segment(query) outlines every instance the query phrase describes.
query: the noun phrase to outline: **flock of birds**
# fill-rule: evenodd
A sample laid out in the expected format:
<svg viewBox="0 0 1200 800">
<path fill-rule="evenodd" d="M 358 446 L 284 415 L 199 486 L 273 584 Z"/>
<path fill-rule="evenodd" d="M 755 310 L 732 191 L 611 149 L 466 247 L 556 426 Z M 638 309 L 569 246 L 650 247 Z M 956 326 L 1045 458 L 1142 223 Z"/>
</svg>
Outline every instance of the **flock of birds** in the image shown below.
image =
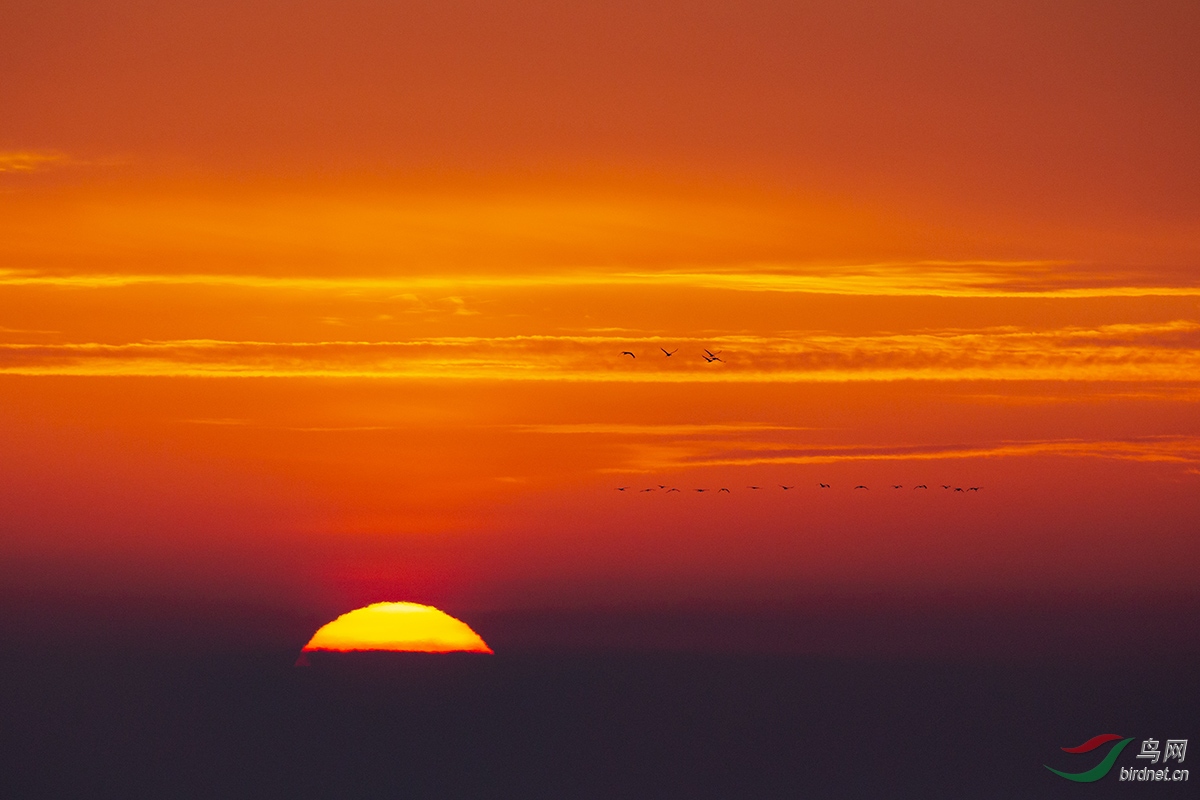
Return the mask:
<svg viewBox="0 0 1200 800">
<path fill-rule="evenodd" d="M 713 352 L 704 348 L 704 355 L 701 356 L 706 362 L 711 363 L 717 362 L 726 363 L 718 356 L 724 351 L 719 351 Z M 666 357 L 673 357 L 679 350 L 678 346 L 675 350 L 670 351 L 661 347 L 659 348 Z M 621 355 L 630 357 L 636 359 L 636 353 L 627 350 L 621 352 Z"/>
<path fill-rule="evenodd" d="M 642 493 L 660 491 L 666 493 L 681 492 L 680 488 L 661 485 L 655 487 L 643 488 L 635 491 Z M 951 485 L 941 485 L 942 489 L 960 493 L 979 492 L 983 487 L 976 486 L 964 488 Z M 727 486 L 715 490 L 708 488 L 696 488 L 691 490 L 700 493 L 708 492 L 721 493 L 733 493 Z M 787 485 L 777 484 L 779 488 L 785 491 L 795 489 L 797 485 Z M 924 484 L 912 486 L 912 490 L 928 490 L 928 486 Z M 621 492 L 630 491 L 634 487 L 626 486 L 620 486 L 615 489 Z M 855 490 L 870 490 L 869 486 L 859 484 L 854 487 Z M 744 488 L 751 490 L 763 490 L 763 486 L 752 485 Z M 818 483 L 819 489 L 830 489 L 832 484 Z M 891 489 L 904 489 L 904 485 L 892 485 Z"/>
<path fill-rule="evenodd" d="M 680 488 L 661 485 L 654 487 L 638 489 L 637 493 L 660 491 L 665 493 L 682 492 Z M 704 347 L 702 358 L 709 363 L 719 362 L 726 363 L 719 356 L 723 351 L 711 351 Z M 979 492 L 983 487 L 975 486 L 967 488 L 944 484 L 940 486 L 944 490 L 952 490 L 956 493 Z M 715 490 L 708 488 L 694 488 L 694 492 L 732 493 L 731 489 L 723 486 Z M 675 350 L 670 350 L 660 347 L 661 352 L 668 358 L 674 356 L 679 350 L 678 346 Z M 637 355 L 633 351 L 621 351 L 621 355 L 636 359 Z M 788 485 L 778 484 L 779 488 L 785 491 L 795 489 L 796 485 Z M 616 487 L 616 491 L 624 492 L 629 491 L 634 487 L 626 486 Z M 821 482 L 817 484 L 820 489 L 831 489 L 831 484 Z M 911 488 L 915 490 L 928 490 L 928 485 L 920 484 Z M 854 486 L 854 490 L 870 490 L 868 486 L 861 484 Z M 761 490 L 766 487 L 753 485 L 745 487 L 750 490 Z M 891 489 L 904 489 L 903 485 L 892 485 Z"/>
</svg>

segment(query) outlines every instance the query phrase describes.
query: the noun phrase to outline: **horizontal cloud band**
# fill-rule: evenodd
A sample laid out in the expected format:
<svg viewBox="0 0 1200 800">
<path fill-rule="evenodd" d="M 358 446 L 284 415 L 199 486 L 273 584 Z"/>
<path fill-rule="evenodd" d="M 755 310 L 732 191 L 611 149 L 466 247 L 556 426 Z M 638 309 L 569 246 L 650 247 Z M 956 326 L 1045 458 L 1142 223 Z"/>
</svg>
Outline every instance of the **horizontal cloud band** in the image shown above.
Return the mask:
<svg viewBox="0 0 1200 800">
<path fill-rule="evenodd" d="M 920 261 L 864 264 L 747 264 L 731 270 L 693 269 L 626 271 L 615 269 L 571 270 L 523 274 L 440 274 L 396 276 L 264 275 L 240 274 L 138 274 L 92 273 L 65 274 L 0 268 L 0 287 L 38 286 L 83 289 L 108 289 L 143 286 L 229 288 L 247 290 L 342 293 L 359 296 L 374 294 L 384 295 L 426 290 L 453 291 L 586 287 L 671 287 L 743 292 L 799 293 L 855 296 L 1020 298 L 1200 297 L 1200 286 L 1184 283 L 1146 283 L 1143 276 L 1072 270 L 1055 262 L 966 262 Z"/>
<path fill-rule="evenodd" d="M 106 376 L 293 377 L 641 382 L 825 382 L 879 380 L 1048 380 L 1197 382 L 1200 378 L 1200 323 L 1184 321 L 1033 330 L 1006 328 L 854 336 L 797 332 L 785 335 L 714 334 L 702 340 L 628 333 L 624 335 L 561 335 L 429 337 L 400 341 L 265 342 L 261 341 L 175 340 L 116 343 L 0 343 L 0 374 Z M 722 363 L 704 360 L 703 347 L 722 349 Z M 680 348 L 674 357 L 665 359 L 659 347 Z M 640 354 L 640 359 L 621 355 L 626 350 Z"/>
</svg>

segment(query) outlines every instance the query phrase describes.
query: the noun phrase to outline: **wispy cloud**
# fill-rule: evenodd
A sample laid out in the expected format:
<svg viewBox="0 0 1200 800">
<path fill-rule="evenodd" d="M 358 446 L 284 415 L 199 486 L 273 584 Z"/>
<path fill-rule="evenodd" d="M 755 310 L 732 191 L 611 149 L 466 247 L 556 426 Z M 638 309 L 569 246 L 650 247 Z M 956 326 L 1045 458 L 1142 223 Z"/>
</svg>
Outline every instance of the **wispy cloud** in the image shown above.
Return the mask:
<svg viewBox="0 0 1200 800">
<path fill-rule="evenodd" d="M 0 333 L 17 333 L 28 334 L 51 335 L 55 335 L 60 333 L 60 331 L 52 330 L 13 328 L 4 326 L 0 326 Z"/>
<path fill-rule="evenodd" d="M 649 472 L 708 467 L 742 467 L 891 461 L 928 461 L 1047 456 L 1169 463 L 1194 467 L 1200 464 L 1200 438 L 1185 436 L 1158 436 L 1141 438 L 1104 440 L 1052 439 L 966 444 L 918 445 L 798 445 L 767 441 L 748 441 L 729 446 L 716 442 L 693 444 L 682 442 L 675 448 L 640 448 L 621 470 Z"/>
<path fill-rule="evenodd" d="M 558 435 L 595 435 L 641 437 L 647 436 L 680 437 L 698 436 L 714 437 L 744 435 L 748 433 L 787 432 L 814 430 L 810 427 L 748 422 L 730 423 L 684 424 L 586 423 L 540 424 L 513 425 L 514 429 L 525 432 Z"/>
<path fill-rule="evenodd" d="M 71 161 L 66 155 L 54 152 L 24 151 L 16 151 L 14 152 L 0 152 L 0 173 L 7 172 L 32 172 L 54 166 L 62 165 Z"/>
<path fill-rule="evenodd" d="M 346 296 L 415 297 L 418 292 L 443 292 L 460 313 L 472 313 L 462 309 L 462 296 L 473 292 L 502 289 L 617 287 L 671 287 L 747 292 L 801 293 L 855 296 L 1065 298 L 1200 296 L 1200 284 L 1146 282 L 1145 276 L 1066 269 L 1062 262 L 1038 261 L 990 262 L 917 261 L 843 265 L 831 264 L 748 264 L 736 269 L 669 269 L 649 271 L 602 269 L 520 274 L 440 274 L 397 276 L 277 276 L 238 274 L 133 274 L 107 273 L 61 274 L 28 270 L 0 269 L 0 286 L 47 286 L 82 289 L 106 289 L 144 286 L 187 287 L 200 286 L 265 291 L 337 293 Z"/>
<path fill-rule="evenodd" d="M 1032 330 L 1015 327 L 856 336 L 801 332 L 772 336 L 731 333 L 703 339 L 598 335 L 548 335 L 428 337 L 397 341 L 323 341 L 311 342 L 227 341 L 202 339 L 110 343 L 0 343 L 0 373 L 31 375 L 103 375 L 223 377 L 304 377 L 460 380 L 518 380 L 665 383 L 706 382 L 819 382 L 913 380 L 1159 381 L 1188 384 L 1200 381 L 1200 322 L 1182 320 L 1159 323 L 1125 324 Z M 704 347 L 721 347 L 723 362 L 708 363 L 700 356 Z M 666 344 L 680 351 L 672 358 L 663 357 L 658 347 Z M 619 355 L 626 348 L 643 353 L 640 359 Z"/>
</svg>

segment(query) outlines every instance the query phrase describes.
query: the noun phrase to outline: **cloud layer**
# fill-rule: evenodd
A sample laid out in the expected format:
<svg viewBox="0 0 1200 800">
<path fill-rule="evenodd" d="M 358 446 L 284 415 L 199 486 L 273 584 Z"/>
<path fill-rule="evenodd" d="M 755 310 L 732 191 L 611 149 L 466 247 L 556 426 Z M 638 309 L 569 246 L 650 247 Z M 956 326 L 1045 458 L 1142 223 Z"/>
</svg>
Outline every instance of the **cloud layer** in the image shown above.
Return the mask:
<svg viewBox="0 0 1200 800">
<path fill-rule="evenodd" d="M 26 375 L 390 378 L 453 380 L 529 380 L 627 382 L 768 382 L 916 380 L 1125 381 L 1194 382 L 1200 374 L 1200 323 L 1179 320 L 1162 323 L 1101 325 L 1093 328 L 958 330 L 852 336 L 816 332 L 769 336 L 717 332 L 703 339 L 649 335 L 551 335 L 427 337 L 402 341 L 319 341 L 313 342 L 182 340 L 128 342 L 10 343 L 0 345 L 0 373 Z M 705 361 L 705 348 L 720 352 L 720 362 Z"/>
</svg>

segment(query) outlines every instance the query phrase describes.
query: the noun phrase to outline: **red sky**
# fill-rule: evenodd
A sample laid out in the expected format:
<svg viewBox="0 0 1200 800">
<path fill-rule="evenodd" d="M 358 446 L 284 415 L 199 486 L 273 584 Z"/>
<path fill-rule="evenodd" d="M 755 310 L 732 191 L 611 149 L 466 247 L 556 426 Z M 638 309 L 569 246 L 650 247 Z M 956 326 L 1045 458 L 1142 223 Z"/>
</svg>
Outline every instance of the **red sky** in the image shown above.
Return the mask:
<svg viewBox="0 0 1200 800">
<path fill-rule="evenodd" d="M 1200 514 L 1200 153 L 1194 145 L 1200 114 L 1200 14 L 1192 3 L 739 3 L 265 3 L 44 3 L 7 10 L 0 38 L 0 537 L 4 582 L 36 591 L 175 592 L 341 611 L 374 600 L 407 600 L 469 610 L 802 606 L 839 597 L 980 597 L 1193 595 L 1200 551 L 1191 527 Z"/>
</svg>

